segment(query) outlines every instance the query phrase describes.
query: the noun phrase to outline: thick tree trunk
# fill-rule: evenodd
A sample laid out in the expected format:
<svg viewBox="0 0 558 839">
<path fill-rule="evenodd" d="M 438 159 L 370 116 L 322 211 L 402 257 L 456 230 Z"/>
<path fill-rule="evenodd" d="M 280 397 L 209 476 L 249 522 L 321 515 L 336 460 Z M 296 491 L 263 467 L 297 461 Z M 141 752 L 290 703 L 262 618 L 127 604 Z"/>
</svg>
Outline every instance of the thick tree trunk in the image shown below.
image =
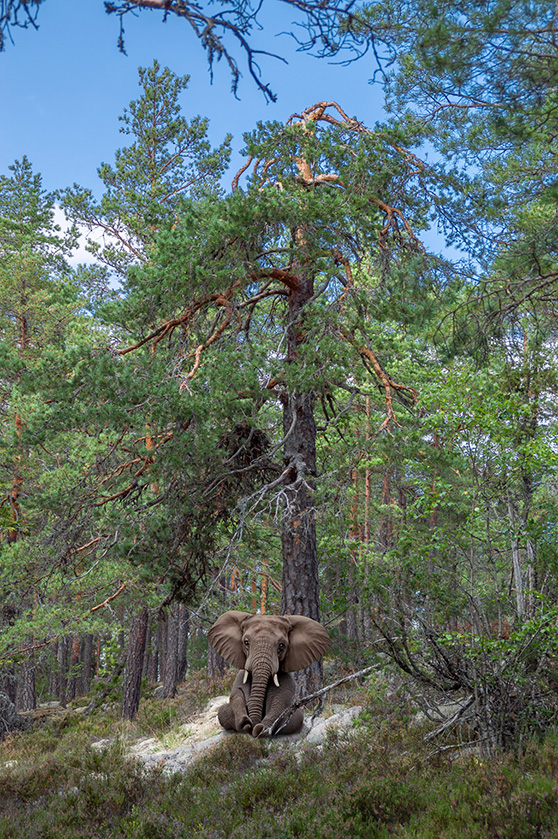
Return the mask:
<svg viewBox="0 0 558 839">
<path fill-rule="evenodd" d="M 18 687 L 17 694 L 16 711 L 29 711 L 36 708 L 36 689 L 35 685 L 36 669 L 34 656 L 33 652 L 29 652 L 23 660 L 21 670 L 20 683 Z"/>
<path fill-rule="evenodd" d="M 165 659 L 163 671 L 163 681 L 161 697 L 175 697 L 178 685 L 179 667 L 178 655 L 179 653 L 179 630 L 178 607 L 176 603 L 171 605 L 166 615 L 166 630 Z"/>
<path fill-rule="evenodd" d="M 133 619 L 129 635 L 128 654 L 127 652 L 123 691 L 121 717 L 132 721 L 137 713 L 140 699 L 142 674 L 148 623 L 148 610 L 145 606 Z"/>
<path fill-rule="evenodd" d="M 289 470 L 290 480 L 286 488 L 287 505 L 284 516 L 282 530 L 283 575 L 281 614 L 303 615 L 319 621 L 319 587 L 314 490 L 316 470 L 316 427 L 314 417 L 315 395 L 310 391 L 302 393 L 284 393 L 283 398 L 284 464 Z M 314 289 L 313 276 L 302 270 L 299 275 L 299 286 L 289 292 L 288 362 L 300 362 L 300 350 L 305 341 L 304 308 L 312 297 Z M 299 693 L 310 693 L 322 688 L 323 676 L 321 662 L 316 662 L 310 667 L 295 676 Z"/>
</svg>

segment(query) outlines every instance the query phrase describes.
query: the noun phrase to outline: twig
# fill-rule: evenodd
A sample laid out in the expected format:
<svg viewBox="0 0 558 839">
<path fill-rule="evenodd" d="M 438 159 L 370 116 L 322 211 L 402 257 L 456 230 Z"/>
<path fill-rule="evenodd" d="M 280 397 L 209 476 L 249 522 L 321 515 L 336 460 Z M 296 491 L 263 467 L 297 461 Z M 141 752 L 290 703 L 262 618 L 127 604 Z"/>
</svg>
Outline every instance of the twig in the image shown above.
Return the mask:
<svg viewBox="0 0 558 839">
<path fill-rule="evenodd" d="M 459 708 L 451 717 L 441 724 L 438 728 L 433 731 L 428 733 L 423 739 L 426 741 L 433 739 L 455 724 L 464 714 L 474 702 L 474 694 L 471 694 L 465 701 L 464 705 Z"/>
<path fill-rule="evenodd" d="M 482 737 L 465 743 L 452 744 L 441 746 L 431 752 L 426 756 L 425 760 L 428 760 L 433 757 L 441 753 L 452 750 L 459 750 L 479 744 L 484 742 L 488 739 L 486 737 Z"/>
</svg>

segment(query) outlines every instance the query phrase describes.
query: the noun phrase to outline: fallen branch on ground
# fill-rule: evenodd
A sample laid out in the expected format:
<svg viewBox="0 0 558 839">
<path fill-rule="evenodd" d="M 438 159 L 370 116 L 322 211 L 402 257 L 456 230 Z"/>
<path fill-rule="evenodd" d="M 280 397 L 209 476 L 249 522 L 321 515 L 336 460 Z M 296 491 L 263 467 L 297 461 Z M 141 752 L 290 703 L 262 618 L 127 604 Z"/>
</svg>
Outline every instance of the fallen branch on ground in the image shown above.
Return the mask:
<svg viewBox="0 0 558 839">
<path fill-rule="evenodd" d="M 272 725 L 265 729 L 260 733 L 259 737 L 273 736 L 279 733 L 286 725 L 296 710 L 300 707 L 321 698 L 330 691 L 339 686 L 360 677 L 367 675 L 374 670 L 378 669 L 378 665 L 373 665 L 348 676 L 344 677 L 336 682 L 326 686 L 318 691 L 314 693 L 295 699 L 291 705 L 282 712 Z"/>
</svg>

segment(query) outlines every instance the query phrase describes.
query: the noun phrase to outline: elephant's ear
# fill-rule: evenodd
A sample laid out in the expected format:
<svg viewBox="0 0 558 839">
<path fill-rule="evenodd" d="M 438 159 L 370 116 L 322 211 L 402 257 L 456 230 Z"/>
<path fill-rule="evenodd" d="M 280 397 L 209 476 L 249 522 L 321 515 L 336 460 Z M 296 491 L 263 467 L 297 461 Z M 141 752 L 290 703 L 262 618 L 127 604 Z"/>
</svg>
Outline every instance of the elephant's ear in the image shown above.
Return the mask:
<svg viewBox="0 0 558 839">
<path fill-rule="evenodd" d="M 281 665 L 281 669 L 288 672 L 302 669 L 321 657 L 328 649 L 331 643 L 328 633 L 318 622 L 303 616 L 285 616 L 291 626 L 291 630 L 289 634 L 289 646 L 287 654 Z"/>
<path fill-rule="evenodd" d="M 208 632 L 208 640 L 212 647 L 227 661 L 236 668 L 243 669 L 245 662 L 245 658 L 242 646 L 242 623 L 252 615 L 248 613 L 239 611 L 229 611 L 220 616 Z"/>
</svg>

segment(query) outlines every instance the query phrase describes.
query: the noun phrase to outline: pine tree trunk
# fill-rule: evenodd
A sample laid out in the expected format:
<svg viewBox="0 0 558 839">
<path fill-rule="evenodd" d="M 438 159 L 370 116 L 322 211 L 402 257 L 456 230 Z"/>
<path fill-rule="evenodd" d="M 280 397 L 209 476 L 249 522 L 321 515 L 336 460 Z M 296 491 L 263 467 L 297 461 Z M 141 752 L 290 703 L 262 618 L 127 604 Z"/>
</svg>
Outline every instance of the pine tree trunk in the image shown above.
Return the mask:
<svg viewBox="0 0 558 839">
<path fill-rule="evenodd" d="M 359 601 L 358 592 L 358 576 L 357 572 L 358 562 L 358 550 L 356 546 L 352 548 L 347 570 L 348 601 L 350 605 L 346 613 L 346 632 L 348 640 L 358 640 L 358 605 Z M 350 515 L 350 539 L 356 544 L 359 539 L 360 487 L 360 476 L 356 468 L 353 468 L 352 476 L 353 494 Z"/>
<path fill-rule="evenodd" d="M 66 637 L 60 637 L 58 643 L 58 695 L 60 706 L 65 709 L 67 702 L 67 679 L 68 657 L 68 645 Z"/>
<path fill-rule="evenodd" d="M 178 609 L 177 604 L 172 604 L 167 613 L 166 618 L 166 634 L 165 659 L 163 673 L 163 683 L 161 695 L 163 698 L 175 696 L 177 691 L 179 667 L 178 657 L 179 645 L 179 632 Z"/>
<path fill-rule="evenodd" d="M 36 668 L 33 652 L 29 652 L 23 660 L 21 670 L 20 682 L 17 693 L 16 711 L 29 711 L 36 708 L 36 688 L 35 684 Z"/>
<path fill-rule="evenodd" d="M 132 620 L 129 636 L 128 650 L 126 660 L 122 702 L 121 717 L 130 720 L 134 720 L 139 707 L 142 675 L 148 623 L 148 610 L 145 606 Z"/>
<path fill-rule="evenodd" d="M 87 694 L 91 687 L 91 683 L 93 675 L 93 635 L 89 633 L 84 638 L 82 648 L 83 652 L 81 682 L 81 689 L 83 694 Z"/>
<path fill-rule="evenodd" d="M 52 665 L 49 670 L 48 693 L 49 697 L 58 696 L 58 677 L 57 666 L 54 662 L 57 662 L 58 656 L 58 640 L 52 642 L 51 647 L 53 661 Z"/>
<path fill-rule="evenodd" d="M 285 439 L 283 453 L 285 467 L 289 469 L 290 480 L 285 489 L 287 504 L 283 520 L 282 535 L 283 574 L 281 614 L 303 615 L 319 621 L 319 586 L 314 491 L 316 471 L 316 428 L 314 416 L 315 395 L 310 391 L 303 393 L 283 393 L 283 430 Z M 288 361 L 299 362 L 300 351 L 305 341 L 304 308 L 312 297 L 314 288 L 313 277 L 309 272 L 302 271 L 298 274 L 299 284 L 296 289 L 290 289 L 288 319 Z M 321 662 L 316 662 L 310 667 L 295 675 L 299 693 L 311 693 L 321 688 L 323 683 L 323 672 Z"/>
<path fill-rule="evenodd" d="M 144 674 L 150 684 L 154 684 L 158 681 L 159 659 L 159 646 L 158 641 L 159 637 L 158 633 L 159 629 L 158 622 L 154 627 L 152 617 L 148 622 L 147 645 L 146 653 L 144 659 Z"/>
<path fill-rule="evenodd" d="M 67 699 L 71 701 L 80 695 L 79 673 L 80 667 L 80 662 L 81 640 L 79 635 L 76 635 L 71 638 L 70 650 L 69 677 L 67 689 Z"/>
<path fill-rule="evenodd" d="M 179 604 L 178 609 L 178 683 L 184 681 L 186 675 L 188 663 L 187 657 L 188 649 L 189 623 L 189 609 L 183 604 Z"/>
</svg>

